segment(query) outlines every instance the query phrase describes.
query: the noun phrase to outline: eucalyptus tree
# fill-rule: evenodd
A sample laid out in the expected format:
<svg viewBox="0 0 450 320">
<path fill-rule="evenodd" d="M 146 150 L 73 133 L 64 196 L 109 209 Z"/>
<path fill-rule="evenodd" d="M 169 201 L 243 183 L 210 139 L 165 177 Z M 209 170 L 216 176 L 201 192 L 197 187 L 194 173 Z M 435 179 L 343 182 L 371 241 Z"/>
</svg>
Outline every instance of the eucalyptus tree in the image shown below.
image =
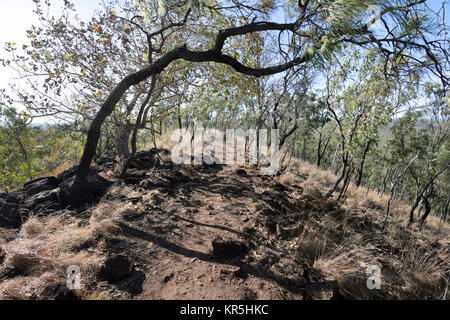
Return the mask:
<svg viewBox="0 0 450 320">
<path fill-rule="evenodd" d="M 338 198 L 341 198 L 347 187 L 354 172 L 357 172 L 356 183 L 360 184 L 362 177 L 365 160 L 371 144 L 378 142 L 379 129 L 390 121 L 392 114 L 398 103 L 395 99 L 395 82 L 386 80 L 382 72 L 381 63 L 377 55 L 376 51 L 370 50 L 364 52 L 345 49 L 339 57 L 342 63 L 327 67 L 326 73 L 326 89 L 324 93 L 324 100 L 331 117 L 337 125 L 340 142 L 340 156 L 342 163 L 341 173 L 325 196 L 330 197 L 343 180 L 343 186 Z"/>
<path fill-rule="evenodd" d="M 237 72 L 251 76 L 260 77 L 281 73 L 316 59 L 327 58 L 341 43 L 348 43 L 363 48 L 376 50 L 384 60 L 386 73 L 401 76 L 412 68 L 425 68 L 441 80 L 445 88 L 449 84 L 445 69 L 448 58 L 441 39 L 430 39 L 432 16 L 424 16 L 429 13 L 424 0 L 374 1 L 370 0 L 324 1 L 301 0 L 278 3 L 271 1 L 159 1 L 156 16 L 153 9 L 156 4 L 152 1 L 138 0 L 134 8 L 141 10 L 142 14 L 131 17 L 133 25 L 119 18 L 126 14 L 126 10 L 114 12 L 112 19 L 123 22 L 123 29 L 129 28 L 132 38 L 99 34 L 92 37 L 96 44 L 114 44 L 124 39 L 136 43 L 137 49 L 126 53 L 139 60 L 153 48 L 153 59 L 144 61 L 142 66 L 126 62 L 110 66 L 114 84 L 90 123 L 83 155 L 79 165 L 75 181 L 70 189 L 75 203 L 82 192 L 88 190 L 87 175 L 101 134 L 102 126 L 122 100 L 128 98 L 149 80 L 162 74 L 176 61 L 183 60 L 196 63 L 211 62 L 227 65 Z M 266 45 L 264 50 L 277 51 L 276 58 L 264 66 L 254 66 L 241 59 L 229 44 L 229 40 L 240 38 L 251 44 L 253 34 L 260 34 L 265 41 L 271 41 L 273 45 Z M 100 83 L 102 75 L 94 70 L 103 58 L 111 58 L 112 51 L 100 51 L 97 45 L 90 51 L 79 53 L 84 56 L 90 54 L 96 59 L 94 63 L 75 73 L 62 71 L 60 66 L 54 70 L 46 70 L 47 74 L 55 74 L 47 82 L 47 87 L 51 87 L 53 82 L 70 75 L 70 79 L 86 75 L 100 77 Z M 368 10 L 371 5 L 378 5 L 380 9 L 380 20 L 384 22 L 384 31 L 378 32 L 373 29 Z M 59 34 L 48 34 L 48 41 L 56 41 L 63 35 L 62 28 Z M 80 41 L 87 34 L 80 34 L 72 38 L 74 44 Z M 220 20 L 226 20 L 230 27 L 221 28 Z M 154 24 L 155 16 L 159 24 Z M 62 25 L 56 20 L 53 24 Z M 127 52 L 125 47 L 120 53 Z"/>
<path fill-rule="evenodd" d="M 423 225 L 430 213 L 432 209 L 431 201 L 434 200 L 435 211 L 439 213 L 439 208 L 444 208 L 447 199 L 449 188 L 448 182 L 450 177 L 449 171 L 450 163 L 449 141 L 450 135 L 448 97 L 442 87 L 435 83 L 433 84 L 429 83 L 425 88 L 425 97 L 427 97 L 423 110 L 417 112 L 416 121 L 411 121 L 409 132 L 402 131 L 398 130 L 395 132 L 400 140 L 398 148 L 402 154 L 414 152 L 417 149 L 420 153 L 419 161 L 409 170 L 413 188 L 413 204 L 410 211 L 409 226 L 415 221 L 414 212 L 421 202 L 426 209 L 420 218 L 420 224 Z"/>
</svg>

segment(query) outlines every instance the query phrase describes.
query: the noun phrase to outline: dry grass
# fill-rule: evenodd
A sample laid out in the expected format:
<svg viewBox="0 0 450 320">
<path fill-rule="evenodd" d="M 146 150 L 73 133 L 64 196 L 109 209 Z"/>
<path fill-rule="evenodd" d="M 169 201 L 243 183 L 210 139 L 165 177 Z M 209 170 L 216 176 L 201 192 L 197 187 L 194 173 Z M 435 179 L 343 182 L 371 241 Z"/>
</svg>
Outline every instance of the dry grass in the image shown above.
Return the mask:
<svg viewBox="0 0 450 320">
<path fill-rule="evenodd" d="M 359 270 L 358 266 L 360 257 L 363 252 L 362 248 L 351 248 L 350 246 L 340 245 L 328 250 L 314 260 L 313 269 L 319 273 L 324 280 L 335 280 L 342 281 L 346 277 Z"/>
<path fill-rule="evenodd" d="M 57 177 L 57 176 L 73 166 L 77 164 L 78 163 L 73 162 L 73 163 L 66 162 L 56 167 L 51 173 L 51 175 Z"/>
<path fill-rule="evenodd" d="M 429 216 L 426 225 L 421 230 L 417 227 L 406 229 L 410 208 L 408 204 L 396 200 L 392 202 L 388 225 L 381 239 L 377 239 L 382 230 L 389 196 L 350 183 L 346 196 L 341 203 L 342 210 L 338 216 L 332 212 L 325 214 L 310 214 L 309 220 L 304 223 L 304 232 L 298 239 L 298 257 L 311 267 L 318 277 L 323 280 L 338 280 L 341 293 L 346 297 L 352 299 L 450 299 L 448 279 L 450 272 L 450 228 L 448 223 L 442 223 L 438 217 Z M 314 165 L 293 159 L 290 170 L 306 179 L 301 185 L 304 189 L 303 193 L 313 199 L 320 199 L 335 181 L 336 177 L 331 171 L 323 170 Z M 380 290 L 368 290 L 366 285 L 367 275 L 363 266 L 376 265 L 381 269 L 382 281 Z"/>
<path fill-rule="evenodd" d="M 399 260 L 399 272 L 405 284 L 403 288 L 404 293 L 411 297 L 421 297 L 425 299 L 443 299 L 449 285 L 448 280 L 448 274 L 450 273 L 449 256 L 448 248 L 445 250 L 448 252 L 441 252 L 428 248 L 422 250 L 417 248 L 407 248 Z M 448 260 L 441 260 L 443 258 Z"/>
<path fill-rule="evenodd" d="M 295 183 L 295 179 L 293 174 L 289 172 L 286 172 L 280 176 L 280 183 L 281 183 L 285 185 L 293 185 Z"/>
<path fill-rule="evenodd" d="M 117 202 L 101 202 L 93 210 L 88 224 L 79 219 L 72 217 L 70 212 L 63 216 L 44 218 L 30 217 L 22 227 L 17 238 L 3 245 L 6 255 L 4 264 L 14 266 L 21 275 L 0 283 L 0 299 L 27 299 L 35 297 L 39 290 L 51 283 L 64 282 L 67 268 L 72 265 L 76 265 L 80 267 L 83 273 L 83 281 L 93 281 L 101 265 L 102 255 L 96 247 L 98 239 L 120 231 L 118 224 L 121 212 L 127 209 L 129 205 L 124 206 Z"/>
<path fill-rule="evenodd" d="M 292 171 L 303 175 L 307 175 L 307 179 L 301 184 L 305 187 L 312 189 L 318 189 L 322 194 L 326 192 L 328 187 L 333 183 L 336 177 L 331 171 L 323 170 L 315 165 L 310 163 L 298 160 L 292 160 L 291 165 Z"/>
<path fill-rule="evenodd" d="M 120 204 L 116 203 L 104 202 L 106 203 L 100 203 L 93 211 L 90 218 L 89 224 L 93 235 L 98 236 L 104 236 L 110 234 L 115 234 L 119 232 L 118 222 L 120 218 Z"/>
</svg>

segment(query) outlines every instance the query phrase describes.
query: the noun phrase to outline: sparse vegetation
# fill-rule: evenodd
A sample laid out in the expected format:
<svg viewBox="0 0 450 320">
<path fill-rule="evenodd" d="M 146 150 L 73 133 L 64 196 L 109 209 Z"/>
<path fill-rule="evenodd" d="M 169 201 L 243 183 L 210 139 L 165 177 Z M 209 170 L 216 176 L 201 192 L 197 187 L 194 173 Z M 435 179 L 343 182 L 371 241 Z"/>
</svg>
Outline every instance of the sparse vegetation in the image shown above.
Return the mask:
<svg viewBox="0 0 450 320">
<path fill-rule="evenodd" d="M 6 42 L 0 61 L 5 71 L 14 75 L 8 88 L 0 88 L 0 299 L 125 299 L 130 298 L 319 299 L 449 299 L 450 263 L 449 212 L 450 177 L 449 70 L 447 1 L 385 0 L 303 1 L 173 1 L 121 0 L 103 1 L 88 19 L 77 16 L 77 2 L 65 1 L 56 17 L 49 1 L 34 0 L 35 12 L 39 25 L 29 26 L 26 43 Z M 83 290 L 69 290 L 66 285 L 68 266 L 79 266 L 83 274 Z M 373 291 L 367 285 L 369 265 L 381 269 L 382 287 Z M 266 176 L 267 161 L 278 153 L 264 148 L 269 144 L 280 149 L 278 167 Z M 171 160 L 179 141 L 187 142 L 182 151 L 189 153 L 181 164 Z M 370 18 L 374 6 L 381 12 L 376 26 Z M 221 163 L 236 156 L 247 163 Z M 230 128 L 240 128 L 232 137 Z"/>
</svg>

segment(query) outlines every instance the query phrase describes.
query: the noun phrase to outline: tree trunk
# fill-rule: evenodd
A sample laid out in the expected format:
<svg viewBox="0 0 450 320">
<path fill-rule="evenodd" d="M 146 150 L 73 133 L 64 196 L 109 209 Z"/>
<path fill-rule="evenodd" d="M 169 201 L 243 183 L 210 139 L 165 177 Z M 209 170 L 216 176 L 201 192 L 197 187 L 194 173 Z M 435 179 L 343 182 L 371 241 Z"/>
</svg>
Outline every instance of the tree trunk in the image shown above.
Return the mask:
<svg viewBox="0 0 450 320">
<path fill-rule="evenodd" d="M 422 227 L 430 212 L 431 212 L 431 208 L 428 198 L 429 200 L 429 196 L 431 196 L 431 192 L 428 197 L 424 197 L 423 202 L 425 209 L 425 211 L 420 220 L 420 227 Z"/>
<path fill-rule="evenodd" d="M 319 168 L 320 166 L 320 165 L 322 157 L 321 149 L 322 141 L 322 134 L 320 131 L 319 136 L 319 138 L 317 150 L 317 160 L 316 164 Z"/>
<path fill-rule="evenodd" d="M 364 151 L 363 154 L 359 169 L 358 168 L 358 173 L 357 177 L 356 186 L 359 187 L 361 183 L 363 175 L 363 170 L 366 157 L 367 154 L 370 148 L 370 143 L 371 145 L 372 140 L 369 140 L 367 143 Z"/>
<path fill-rule="evenodd" d="M 343 186 L 339 194 L 337 199 L 335 200 L 339 201 L 344 195 L 347 189 L 350 182 L 351 173 L 352 171 L 352 167 L 350 167 L 347 169 L 347 173 L 346 176 L 344 180 Z"/>
<path fill-rule="evenodd" d="M 335 182 L 334 184 L 324 197 L 328 198 L 331 197 L 344 177 L 345 175 L 348 163 L 347 157 L 349 156 L 347 154 L 343 159 L 343 165 L 342 169 L 341 174 Z"/>
<path fill-rule="evenodd" d="M 449 196 L 446 201 L 443 207 L 441 219 L 440 224 L 443 222 L 445 222 L 449 209 L 450 201 L 450 196 Z"/>
<path fill-rule="evenodd" d="M 117 129 L 116 134 L 114 139 L 115 149 L 116 154 L 118 157 L 120 166 L 123 166 L 126 161 L 126 159 L 128 159 L 130 155 L 129 144 L 129 140 L 131 132 L 131 127 L 129 123 L 128 123 L 123 126 L 119 126 Z"/>
<path fill-rule="evenodd" d="M 384 194 L 385 192 L 388 179 L 389 176 L 392 168 L 393 167 L 389 166 L 385 176 L 384 175 L 383 183 L 383 187 L 381 191 L 381 194 Z"/>
<path fill-rule="evenodd" d="M 132 152 L 127 159 L 123 167 L 121 175 L 123 177 L 125 174 L 130 164 L 133 160 L 137 150 L 136 142 L 137 140 L 137 133 L 140 125 L 142 121 L 142 117 L 145 109 L 150 100 L 155 87 L 157 75 L 153 75 L 152 77 L 151 84 L 149 91 L 140 108 L 133 131 L 131 142 L 132 146 Z"/>
<path fill-rule="evenodd" d="M 421 193 L 420 195 L 417 196 L 415 201 L 412 207 L 411 208 L 410 212 L 410 216 L 408 224 L 408 228 L 415 220 L 414 217 L 414 213 L 420 202 L 422 197 Z"/>
<path fill-rule="evenodd" d="M 308 159 L 307 158 L 306 146 L 307 144 L 307 138 L 305 134 L 303 141 L 302 150 L 301 154 L 302 154 L 301 158 L 304 160 L 310 160 Z"/>
<path fill-rule="evenodd" d="M 419 209 L 418 208 L 417 219 L 419 219 L 420 218 L 422 210 L 424 209 L 424 200 L 423 197 L 419 203 L 418 207 Z"/>
</svg>

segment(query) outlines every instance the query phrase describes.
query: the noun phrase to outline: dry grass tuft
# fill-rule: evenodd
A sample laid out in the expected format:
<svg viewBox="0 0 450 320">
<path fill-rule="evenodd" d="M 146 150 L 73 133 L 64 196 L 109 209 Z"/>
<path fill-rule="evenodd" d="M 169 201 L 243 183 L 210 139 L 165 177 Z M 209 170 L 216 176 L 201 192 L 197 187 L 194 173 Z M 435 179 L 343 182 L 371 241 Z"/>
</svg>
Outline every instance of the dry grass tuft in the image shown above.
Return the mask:
<svg viewBox="0 0 450 320">
<path fill-rule="evenodd" d="M 293 185 L 295 183 L 295 179 L 293 174 L 289 172 L 285 172 L 280 178 L 280 183 L 284 184 L 285 185 Z"/>
<path fill-rule="evenodd" d="M 302 183 L 303 193 L 295 202 L 299 211 L 307 209 L 312 211 L 303 225 L 303 232 L 298 239 L 297 258 L 310 267 L 319 279 L 330 281 L 338 281 L 340 292 L 348 299 L 449 299 L 450 249 L 449 224 L 441 222 L 438 217 L 430 216 L 422 230 L 417 227 L 406 229 L 410 207 L 407 203 L 396 200 L 392 201 L 389 222 L 381 240 L 375 242 L 382 230 L 389 195 L 378 193 L 365 187 L 356 187 L 352 182 L 340 204 L 342 210 L 322 211 L 319 201 L 323 201 L 323 196 L 337 178 L 331 171 L 322 170 L 314 165 L 297 160 L 291 162 L 290 172 L 294 172 L 306 180 Z M 381 270 L 382 281 L 380 290 L 368 290 L 366 281 L 368 276 L 364 266 L 377 265 Z"/>
<path fill-rule="evenodd" d="M 116 234 L 120 232 L 120 228 L 118 227 L 118 223 L 120 219 L 120 213 L 127 209 L 119 203 L 111 202 L 102 202 L 94 209 L 91 215 L 89 223 L 92 231 L 95 236 L 105 236 L 109 234 Z"/>
<path fill-rule="evenodd" d="M 57 177 L 57 176 L 73 166 L 77 164 L 75 162 L 71 163 L 67 162 L 56 167 L 51 173 L 51 175 Z"/>
<path fill-rule="evenodd" d="M 64 282 L 67 268 L 72 265 L 79 266 L 83 273 L 83 281 L 89 282 L 94 280 L 100 269 L 102 256 L 94 249 L 86 250 L 97 243 L 96 239 L 101 236 L 105 237 L 120 231 L 118 224 L 121 213 L 129 207 L 115 202 L 101 202 L 93 211 L 88 224 L 74 217 L 68 212 L 64 215 L 46 218 L 30 217 L 22 227 L 17 238 L 4 244 L 5 258 L 4 264 L 12 266 L 18 270 L 20 275 L 8 280 L 0 282 L 0 299 L 29 299 L 36 298 L 36 294 L 43 286 L 56 282 Z"/>
</svg>

